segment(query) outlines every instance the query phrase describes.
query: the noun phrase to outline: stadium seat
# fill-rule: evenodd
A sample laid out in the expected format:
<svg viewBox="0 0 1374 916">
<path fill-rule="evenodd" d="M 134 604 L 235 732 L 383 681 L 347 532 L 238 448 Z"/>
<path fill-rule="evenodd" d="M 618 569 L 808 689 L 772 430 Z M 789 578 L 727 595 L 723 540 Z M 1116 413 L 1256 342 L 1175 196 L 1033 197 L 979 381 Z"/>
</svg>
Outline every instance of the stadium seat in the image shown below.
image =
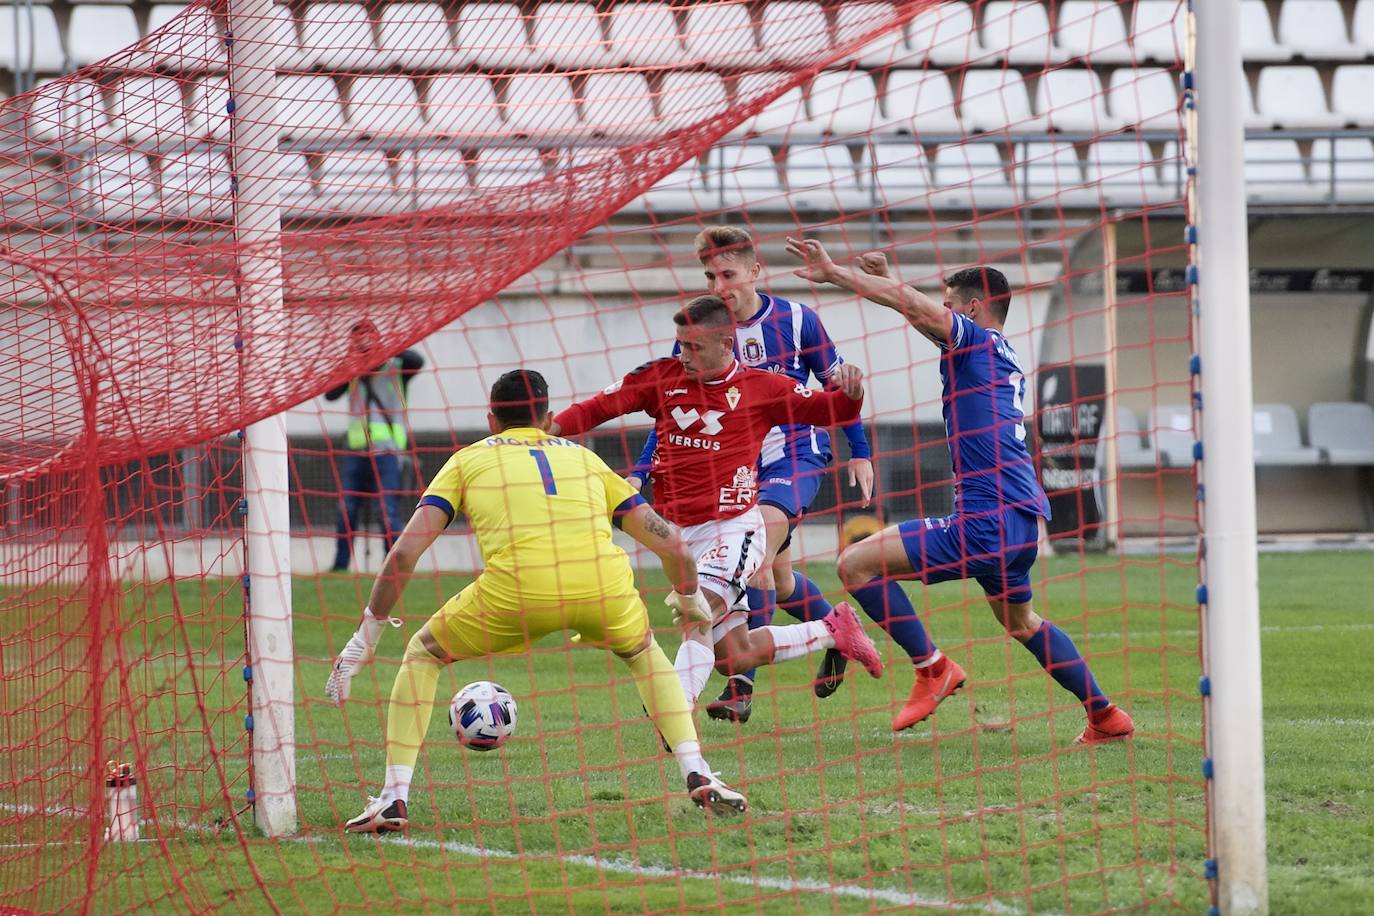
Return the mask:
<svg viewBox="0 0 1374 916">
<path fill-rule="evenodd" d="M 641 67 L 677 67 L 686 65 L 687 58 L 673 11 L 667 4 L 655 2 L 616 4 L 611 11 L 609 29 L 613 65 Z"/>
<path fill-rule="evenodd" d="M 660 119 L 666 129 L 671 130 L 719 116 L 730 107 L 723 79 L 718 74 L 706 72 L 670 72 L 664 75 L 659 95 Z"/>
<path fill-rule="evenodd" d="M 744 4 L 733 2 L 707 2 L 688 5 L 684 33 L 687 55 L 690 62 L 717 68 L 724 67 L 752 68 L 766 66 L 770 55 L 759 49 L 749 11 Z"/>
<path fill-rule="evenodd" d="M 227 66 L 227 55 L 223 35 L 224 26 L 208 7 L 161 3 L 151 6 L 148 22 L 148 33 L 164 30 L 161 38 L 152 39 L 156 64 L 173 73 L 198 72 L 224 72 Z"/>
<path fill-rule="evenodd" d="M 1062 60 L 1062 56 L 1053 43 L 1053 35 L 1046 6 L 1037 0 L 993 0 L 984 5 L 982 15 L 982 45 L 991 58 L 1004 61 L 1015 66 L 1044 67 Z"/>
<path fill-rule="evenodd" d="M 381 21 L 381 53 L 384 65 L 403 68 L 407 71 L 446 71 L 458 69 L 462 64 L 443 7 L 436 3 L 393 3 L 382 6 Z"/>
<path fill-rule="evenodd" d="M 829 27 L 821 4 L 812 0 L 771 0 L 763 8 L 760 33 L 762 46 L 774 65 L 793 66 L 814 62 L 830 50 Z"/>
<path fill-rule="evenodd" d="M 1195 440 L 1191 409 L 1185 406 L 1164 405 L 1154 407 L 1150 413 L 1150 434 L 1154 441 L 1160 465 L 1175 468 L 1187 468 L 1193 465 L 1193 444 Z"/>
<path fill-rule="evenodd" d="M 429 82 L 426 97 L 426 124 L 430 133 L 476 139 L 504 134 L 504 126 L 494 88 L 490 79 L 481 75 L 458 74 L 434 77 Z"/>
<path fill-rule="evenodd" d="M 278 77 L 277 84 L 278 97 L 277 110 L 282 139 L 299 144 L 312 142 L 344 139 L 347 135 L 341 104 L 334 79 L 328 76 L 314 75 L 289 75 Z"/>
<path fill-rule="evenodd" d="M 1177 0 L 1137 0 L 1132 20 L 1131 39 L 1136 59 L 1140 61 L 1171 66 L 1183 60 L 1186 44 L 1185 9 Z"/>
<path fill-rule="evenodd" d="M 474 193 L 470 178 L 469 169 L 462 155 L 462 150 L 455 147 L 450 149 L 430 149 L 418 151 L 415 155 L 415 194 L 417 207 L 428 209 L 454 204 L 471 199 Z"/>
<path fill-rule="evenodd" d="M 1332 111 L 1348 126 L 1365 129 L 1374 128 L 1374 66 L 1362 65 L 1348 65 L 1335 68 L 1332 84 Z"/>
<path fill-rule="evenodd" d="M 1343 12 L 1339 0 L 1284 0 L 1280 10 L 1278 25 L 1278 40 L 1291 48 L 1299 56 L 1312 61 L 1363 59 L 1368 53 L 1366 49 L 1350 41 Z"/>
<path fill-rule="evenodd" d="M 1032 141 L 1014 146 L 1016 160 L 1015 179 L 1019 195 L 1028 205 L 1074 207 L 1092 207 L 1099 203 L 1098 191 L 1086 186 L 1078 154 L 1072 144 L 1054 142 Z"/>
<path fill-rule="evenodd" d="M 786 170 L 789 202 L 794 209 L 804 211 L 833 211 L 841 213 L 851 210 L 863 209 L 872 205 L 872 199 L 867 189 L 868 170 L 857 171 L 849 148 L 840 142 L 821 146 L 794 146 L 789 149 L 786 161 Z"/>
<path fill-rule="evenodd" d="M 160 205 L 154 176 L 147 156 L 140 151 L 122 150 L 98 156 L 82 164 L 79 197 L 74 203 L 93 218 L 105 222 L 122 223 L 157 217 L 160 213 Z"/>
<path fill-rule="evenodd" d="M 1318 402 L 1310 407 L 1308 415 L 1309 438 L 1312 446 L 1320 451 L 1325 461 L 1334 465 L 1374 465 L 1374 406 L 1363 402 Z"/>
<path fill-rule="evenodd" d="M 1374 0 L 1357 0 L 1352 19 L 1352 38 L 1354 43 L 1366 49 L 1367 53 L 1374 54 Z"/>
<path fill-rule="evenodd" d="M 347 108 L 349 125 L 355 136 L 376 138 L 414 136 L 425 132 L 414 81 L 406 76 L 371 76 L 354 78 L 351 82 Z"/>
<path fill-rule="evenodd" d="M 1033 114 L 1027 89 L 1021 76 L 1016 70 L 997 68 L 993 69 L 968 69 L 963 76 L 960 104 L 961 121 L 965 130 L 971 132 L 1043 133 L 1048 125 L 1047 119 Z"/>
<path fill-rule="evenodd" d="M 73 65 L 84 66 L 102 60 L 136 43 L 140 37 L 133 9 L 124 6 L 84 4 L 73 6 L 66 34 L 68 55 Z"/>
<path fill-rule="evenodd" d="M 274 18 L 273 29 L 276 35 L 274 42 L 277 48 L 277 70 L 295 71 L 308 69 L 309 65 L 300 44 L 294 18 L 289 7 L 281 5 L 273 5 L 271 14 Z"/>
<path fill-rule="evenodd" d="M 281 210 L 283 218 L 315 218 L 319 216 L 319 207 L 313 179 L 307 158 L 303 155 L 295 154 L 282 154 L 278 161 L 278 187 Z"/>
<path fill-rule="evenodd" d="M 1341 115 L 1332 113 L 1327 107 L 1325 93 L 1320 76 L 1314 67 L 1299 65 L 1280 65 L 1266 67 L 1260 72 L 1257 93 L 1258 113 L 1268 127 L 1283 129 L 1323 129 L 1341 127 L 1345 120 Z"/>
<path fill-rule="evenodd" d="M 584 120 L 588 130 L 593 136 L 628 136 L 647 133 L 658 134 L 659 124 L 653 105 L 653 98 L 647 79 L 642 73 L 623 72 L 619 73 L 596 73 L 587 77 L 584 87 Z"/>
<path fill-rule="evenodd" d="M 102 89 L 92 81 L 63 79 L 41 84 L 30 98 L 28 121 L 30 138 L 39 143 L 52 144 L 67 154 L 75 153 L 97 140 L 109 136 L 110 130 Z"/>
<path fill-rule="evenodd" d="M 1260 465 L 1312 465 L 1320 463 L 1321 457 L 1318 449 L 1302 445 L 1297 414 L 1293 407 L 1285 404 L 1255 404 L 1253 412 L 1254 449 L 1255 464 Z"/>
<path fill-rule="evenodd" d="M 1134 411 L 1130 407 L 1118 406 L 1116 410 L 1117 463 L 1120 468 L 1127 469 L 1153 468 L 1157 466 L 1157 457 L 1150 443 L 1150 437 L 1140 429 L 1139 421 Z"/>
<path fill-rule="evenodd" d="M 960 135 L 963 129 L 955 108 L 954 96 L 948 76 L 940 70 L 904 70 L 892 70 L 888 75 L 883 100 L 883 116 L 875 126 L 875 132 L 888 134 L 897 133 L 919 136 L 938 135 Z"/>
<path fill-rule="evenodd" d="M 456 44 L 458 49 L 460 65 L 479 67 L 486 70 L 529 70 L 539 67 L 538 57 L 531 47 L 520 7 L 514 3 L 468 3 L 459 8 L 456 29 Z"/>
<path fill-rule="evenodd" d="M 764 135 L 781 137 L 795 130 L 804 130 L 807 119 L 803 95 L 801 87 L 794 87 L 787 90 L 764 107 L 757 115 L 743 122 L 726 135 L 732 138 L 754 135 Z M 775 90 L 781 79 L 778 73 L 747 74 L 740 78 L 736 86 L 736 104 L 740 106 Z"/>
<path fill-rule="evenodd" d="M 958 2 L 942 2 L 922 10 L 908 24 L 908 43 L 915 62 L 926 60 L 937 66 L 959 66 L 977 62 L 987 56 L 978 37 L 971 6 L 961 0 Z"/>
<path fill-rule="evenodd" d="M 533 21 L 534 52 L 538 61 L 562 70 L 605 69 L 611 67 L 610 50 L 605 42 L 595 4 L 588 2 L 549 2 L 538 5 Z"/>
<path fill-rule="evenodd" d="M 1181 168 L 1175 158 L 1176 145 L 1172 142 L 1165 145 L 1162 157 L 1156 158 L 1148 144 L 1130 135 L 1113 140 L 1100 140 L 1088 148 L 1085 164 L 1085 174 L 1089 186 L 1097 191 L 1105 207 L 1131 207 L 1183 201 L 1183 190 Z M 1164 164 L 1161 175 L 1161 160 Z"/>
<path fill-rule="evenodd" d="M 228 219 L 232 217 L 231 171 L 225 154 L 219 151 L 202 148 L 165 159 L 161 169 L 162 207 L 168 216 L 195 219 Z"/>
<path fill-rule="evenodd" d="M 1244 60 L 1252 62 L 1273 63 L 1290 61 L 1294 55 L 1292 49 L 1280 44 L 1276 40 L 1272 21 L 1265 0 L 1242 0 L 1240 18 L 1240 41 Z"/>
<path fill-rule="evenodd" d="M 657 183 L 641 198 L 649 212 L 667 213 L 672 212 L 691 212 L 710 205 L 712 197 L 706 183 L 700 160 L 696 157 L 692 157 Z"/>
<path fill-rule="evenodd" d="M 340 72 L 371 71 L 383 68 L 388 64 L 385 57 L 375 43 L 373 29 L 365 6 L 359 3 L 310 3 L 305 9 L 302 21 L 302 49 L 308 65 L 331 73 Z"/>
<path fill-rule="evenodd" d="M 1061 55 L 1066 59 L 1080 60 L 1086 65 L 1131 63 L 1133 57 L 1120 5 L 1112 0 L 1066 0 L 1058 6 L 1056 36 Z"/>
<path fill-rule="evenodd" d="M 934 191 L 931 198 L 936 208 L 960 210 L 985 210 L 1005 208 L 1012 204 L 1015 196 L 1007 175 L 998 143 L 974 142 L 945 144 L 936 150 L 933 162 Z"/>
<path fill-rule="evenodd" d="M 1313 142 L 1311 153 L 1312 178 L 1321 199 L 1342 203 L 1374 203 L 1374 150 L 1369 139 L 1364 137 L 1340 137 L 1335 139 L 1318 139 Z"/>
<path fill-rule="evenodd" d="M 1246 140 L 1244 144 L 1246 191 L 1250 203 L 1290 203 L 1313 202 L 1319 199 L 1321 188 L 1308 179 L 1303 161 L 1296 141 L 1289 139 L 1270 139 Z"/>
<path fill-rule="evenodd" d="M 32 70 L 36 73 L 58 73 L 65 69 L 66 56 L 56 18 L 50 6 L 35 5 L 19 5 L 0 16 L 0 67 L 12 70 Z M 21 40 L 16 41 L 16 26 Z"/>
<path fill-rule="evenodd" d="M 931 187 L 930 171 L 924 149 L 921 145 L 910 138 L 901 138 L 886 142 L 873 143 L 874 183 L 879 190 L 879 195 L 888 207 L 908 208 L 918 206 L 923 208 L 927 205 Z"/>
<path fill-rule="evenodd" d="M 188 113 L 188 133 L 192 138 L 225 141 L 229 140 L 229 118 L 226 108 L 229 97 L 227 77 L 215 76 L 202 79 L 192 89 L 190 107 Z"/>
<path fill-rule="evenodd" d="M 1047 119 L 1052 129 L 1062 131 L 1100 133 L 1117 129 L 1123 125 L 1121 119 L 1108 114 L 1105 105 L 1105 96 L 1099 78 L 1094 71 L 1082 69 L 1064 69 L 1045 73 L 1040 77 L 1036 93 L 1036 110 Z"/>
<path fill-rule="evenodd" d="M 888 31 L 857 49 L 852 56 L 836 61 L 836 66 L 845 66 L 851 61 L 863 68 L 880 68 L 894 66 L 919 66 L 921 59 L 914 58 L 906 39 L 906 25 Z M 895 18 L 896 10 L 891 2 L 845 2 L 836 8 L 836 43 L 842 45 L 872 31 Z"/>
<path fill-rule="evenodd" d="M 391 162 L 383 152 L 375 150 L 328 154 L 321 159 L 318 205 L 321 211 L 338 214 L 369 216 L 393 214 L 409 208 L 409 201 L 398 193 Z"/>
<path fill-rule="evenodd" d="M 1156 68 L 1118 68 L 1111 73 L 1108 91 L 1108 108 L 1114 118 L 1126 126 L 1141 130 L 1159 130 L 1177 133 L 1182 125 L 1179 110 L 1181 95 L 1175 76 L 1169 71 Z"/>
<path fill-rule="evenodd" d="M 786 201 L 773 154 L 769 147 L 761 144 L 716 146 L 707 154 L 706 185 L 716 207 L 725 208 L 756 208 L 770 210 L 786 210 Z"/>
<path fill-rule="evenodd" d="M 155 148 L 184 142 L 186 138 L 185 104 L 180 83 L 172 77 L 140 77 L 125 77 L 115 86 L 110 123 L 114 136 L 128 143 Z"/>
<path fill-rule="evenodd" d="M 815 132 L 843 136 L 863 136 L 870 132 L 882 119 L 874 84 L 868 72 L 860 69 L 844 72 L 824 71 L 817 75 L 811 84 L 809 97 L 811 114 L 810 126 Z"/>
<path fill-rule="evenodd" d="M 555 74 L 516 74 L 508 79 L 504 109 L 507 127 L 512 134 L 537 138 L 557 138 L 575 136 L 583 132 L 572 84 L 566 76 Z"/>
<path fill-rule="evenodd" d="M 537 150 L 525 148 L 494 148 L 481 151 L 475 164 L 475 185 L 478 190 L 527 186 L 545 180 L 547 174 L 542 157 Z"/>
</svg>

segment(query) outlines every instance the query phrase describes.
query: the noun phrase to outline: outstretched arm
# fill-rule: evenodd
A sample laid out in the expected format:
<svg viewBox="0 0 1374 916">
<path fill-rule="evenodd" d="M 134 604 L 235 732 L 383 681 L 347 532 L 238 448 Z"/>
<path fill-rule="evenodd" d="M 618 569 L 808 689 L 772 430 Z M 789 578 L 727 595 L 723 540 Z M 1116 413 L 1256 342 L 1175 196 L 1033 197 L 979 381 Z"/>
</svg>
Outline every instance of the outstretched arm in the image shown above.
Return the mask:
<svg viewBox="0 0 1374 916">
<path fill-rule="evenodd" d="M 794 272 L 796 276 L 818 283 L 829 283 L 897 311 L 915 329 L 933 341 L 941 344 L 948 343 L 952 330 L 952 312 L 941 304 L 891 276 L 884 255 L 876 252 L 863 256 L 860 271 L 835 264 L 821 243 L 813 239 L 800 240 L 787 238 L 787 251 L 802 261 L 804 266 Z"/>
</svg>

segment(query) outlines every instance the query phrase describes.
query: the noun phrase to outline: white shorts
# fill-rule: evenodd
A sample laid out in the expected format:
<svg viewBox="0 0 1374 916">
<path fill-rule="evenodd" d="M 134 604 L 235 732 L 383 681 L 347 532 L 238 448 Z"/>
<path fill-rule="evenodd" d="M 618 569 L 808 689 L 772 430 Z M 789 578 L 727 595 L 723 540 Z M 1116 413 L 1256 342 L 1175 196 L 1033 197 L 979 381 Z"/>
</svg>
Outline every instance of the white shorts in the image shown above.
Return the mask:
<svg viewBox="0 0 1374 916">
<path fill-rule="evenodd" d="M 765 526 L 759 508 L 755 506 L 743 514 L 727 519 L 711 521 L 683 528 L 683 535 L 690 551 L 695 556 L 701 587 L 720 597 L 728 609 L 748 611 L 745 590 L 748 582 L 760 567 L 764 559 L 766 546 Z"/>
</svg>

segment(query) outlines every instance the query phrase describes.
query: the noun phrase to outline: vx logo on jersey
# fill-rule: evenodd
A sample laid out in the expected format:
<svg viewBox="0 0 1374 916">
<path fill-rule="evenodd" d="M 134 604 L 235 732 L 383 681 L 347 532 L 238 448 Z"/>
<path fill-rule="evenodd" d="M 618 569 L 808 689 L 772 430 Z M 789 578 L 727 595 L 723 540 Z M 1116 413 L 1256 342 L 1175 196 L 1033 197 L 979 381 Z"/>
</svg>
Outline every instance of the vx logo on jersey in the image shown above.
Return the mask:
<svg viewBox="0 0 1374 916">
<path fill-rule="evenodd" d="M 684 410 L 680 407 L 672 407 L 671 415 L 681 430 L 687 430 L 700 419 L 703 432 L 709 435 L 719 434 L 723 428 L 719 420 L 723 415 L 723 411 L 709 410 L 702 414 L 695 409 Z"/>
</svg>

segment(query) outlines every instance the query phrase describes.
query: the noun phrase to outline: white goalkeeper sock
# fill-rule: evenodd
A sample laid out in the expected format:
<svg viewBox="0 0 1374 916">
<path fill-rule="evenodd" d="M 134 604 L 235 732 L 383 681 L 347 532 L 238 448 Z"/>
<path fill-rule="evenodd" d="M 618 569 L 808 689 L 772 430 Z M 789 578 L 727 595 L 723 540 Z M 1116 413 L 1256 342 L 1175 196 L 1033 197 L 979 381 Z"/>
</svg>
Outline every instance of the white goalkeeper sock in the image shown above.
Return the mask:
<svg viewBox="0 0 1374 916">
<path fill-rule="evenodd" d="M 773 663 L 778 663 L 802 657 L 819 650 L 833 647 L 835 641 L 821 620 L 782 626 L 769 626 L 760 629 L 771 635 L 774 647 Z"/>
<path fill-rule="evenodd" d="M 715 658 L 713 649 L 692 637 L 682 643 L 675 658 L 674 665 L 682 684 L 689 708 L 694 707 L 709 678 L 714 666 Z"/>
<path fill-rule="evenodd" d="M 380 798 L 387 803 L 398 800 L 408 803 L 408 797 L 414 768 L 410 766 L 397 764 L 386 765 L 386 782 Z"/>
<path fill-rule="evenodd" d="M 711 776 L 712 772 L 701 754 L 699 741 L 686 741 L 680 743 L 672 750 L 684 779 L 691 773 L 695 772 L 705 776 Z"/>
</svg>

